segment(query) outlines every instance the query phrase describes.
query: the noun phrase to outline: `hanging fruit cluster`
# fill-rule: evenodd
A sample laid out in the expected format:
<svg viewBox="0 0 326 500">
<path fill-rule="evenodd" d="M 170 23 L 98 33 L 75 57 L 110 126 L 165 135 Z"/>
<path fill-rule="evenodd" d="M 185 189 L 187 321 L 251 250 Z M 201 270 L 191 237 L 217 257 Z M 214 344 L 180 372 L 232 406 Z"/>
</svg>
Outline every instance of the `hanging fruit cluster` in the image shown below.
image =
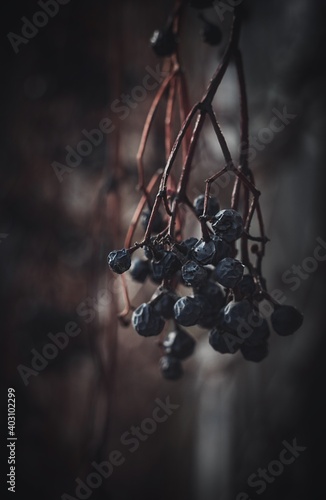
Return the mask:
<svg viewBox="0 0 326 500">
<path fill-rule="evenodd" d="M 186 6 L 185 2 L 177 2 L 176 7 L 162 30 L 155 31 L 149 42 L 155 54 L 169 64 L 169 70 L 154 99 L 145 123 L 137 156 L 138 164 L 139 186 L 142 196 L 130 224 L 123 249 L 111 251 L 108 256 L 108 264 L 112 271 L 121 275 L 128 271 L 133 280 L 140 283 L 150 280 L 159 286 L 149 301 L 136 307 L 130 304 L 125 280 L 126 307 L 119 317 L 125 321 L 130 313 L 133 328 L 140 335 L 146 337 L 165 335 L 159 345 L 163 352 L 160 361 L 161 372 L 166 379 L 179 379 L 183 373 L 182 361 L 193 354 L 196 340 L 186 329 L 195 326 L 208 331 L 208 341 L 212 348 L 222 354 L 240 352 L 246 360 L 258 362 L 267 357 L 270 326 L 259 305 L 266 299 L 271 306 L 270 323 L 274 332 L 283 336 L 292 334 L 302 325 L 303 315 L 292 306 L 279 304 L 268 294 L 262 272 L 262 262 L 267 241 L 259 201 L 260 192 L 256 188 L 253 174 L 248 164 L 248 115 L 245 83 L 241 54 L 238 44 L 241 22 L 241 7 L 235 7 L 233 14 L 233 23 L 229 41 L 221 62 L 212 78 L 202 99 L 190 108 L 185 77 L 179 63 L 178 50 L 180 19 Z M 240 93 L 241 150 L 237 165 L 233 160 L 228 146 L 212 106 L 212 102 L 227 68 L 233 60 L 236 67 Z M 194 154 L 206 119 L 210 121 L 224 157 L 224 166 L 203 182 L 203 193 L 192 200 L 188 192 Z M 166 95 L 165 137 L 166 163 L 146 184 L 143 159 L 149 133 L 158 105 Z M 229 206 L 221 209 L 219 200 L 211 194 L 211 186 L 221 175 L 229 175 L 234 173 L 233 190 Z M 200 12 L 199 17 L 203 21 L 202 38 L 208 45 L 217 45 L 222 39 L 221 29 L 206 20 Z M 200 238 L 190 235 L 184 236 L 185 215 L 195 217 L 202 233 Z M 177 180 L 173 169 L 178 151 L 182 150 L 182 168 Z M 200 10 L 212 7 L 211 1 L 190 1 L 190 6 Z M 140 242 L 131 243 L 139 221 L 145 234 Z M 174 138 L 172 118 L 178 109 L 180 125 L 179 133 Z M 249 232 L 254 215 L 258 220 L 259 234 L 255 237 Z M 141 257 L 132 254 L 142 249 Z M 185 294 L 179 290 L 189 290 Z"/>
</svg>

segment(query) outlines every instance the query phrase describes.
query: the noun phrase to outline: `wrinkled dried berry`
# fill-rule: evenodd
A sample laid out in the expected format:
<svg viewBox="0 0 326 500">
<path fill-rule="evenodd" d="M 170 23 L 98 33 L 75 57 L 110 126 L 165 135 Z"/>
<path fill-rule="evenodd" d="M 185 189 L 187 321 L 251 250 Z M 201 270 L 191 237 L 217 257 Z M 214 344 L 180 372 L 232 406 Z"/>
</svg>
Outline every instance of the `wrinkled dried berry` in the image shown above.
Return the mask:
<svg viewBox="0 0 326 500">
<path fill-rule="evenodd" d="M 153 222 L 151 229 L 152 233 L 158 233 L 162 231 L 165 227 L 165 223 L 163 218 L 159 211 L 157 212 L 154 217 Z M 147 210 L 142 212 L 141 217 L 141 223 L 144 229 L 146 229 L 148 225 L 150 219 L 151 213 L 152 212 Z"/>
<path fill-rule="evenodd" d="M 192 297 L 184 296 L 177 301 L 174 306 L 174 317 L 176 321 L 180 324 L 184 326 L 192 326 L 196 324 L 200 316 L 201 312 L 201 308 L 197 301 Z"/>
<path fill-rule="evenodd" d="M 181 263 L 177 257 L 173 252 L 169 251 L 165 251 L 163 256 L 159 261 L 154 260 L 152 263 L 152 277 L 155 282 L 159 282 L 166 278 L 171 278 L 181 267 Z"/>
<path fill-rule="evenodd" d="M 215 219 L 212 225 L 214 232 L 223 239 L 228 242 L 233 242 L 241 236 L 243 229 L 243 221 L 241 215 L 236 211 L 232 209 L 225 209 L 220 211 L 215 215 L 214 219 Z"/>
<path fill-rule="evenodd" d="M 122 250 L 115 250 L 109 253 L 108 258 L 108 264 L 112 270 L 113 271 L 118 274 L 121 274 L 125 272 L 130 268 L 131 264 L 131 258 L 130 253 L 129 251 L 125 249 L 120 249 Z"/>
<path fill-rule="evenodd" d="M 197 286 L 203 283 L 207 278 L 207 272 L 204 267 L 200 266 L 199 264 L 194 261 L 190 260 L 182 266 L 181 271 L 182 277 L 186 285 L 191 286 Z"/>
<path fill-rule="evenodd" d="M 193 258 L 199 263 L 203 265 L 207 265 L 212 263 L 214 259 L 216 250 L 215 249 L 215 245 L 213 241 L 211 240 L 207 241 L 201 240 L 194 246 L 192 253 Z"/>
<path fill-rule="evenodd" d="M 236 287 L 237 292 L 244 298 L 245 297 L 249 297 L 253 295 L 255 293 L 256 287 L 255 281 L 251 275 L 244 275 Z"/>
<path fill-rule="evenodd" d="M 165 319 L 170 319 L 174 318 L 174 304 L 179 299 L 178 295 L 172 292 L 167 291 L 158 293 L 156 299 L 154 295 L 153 306 L 154 310 L 161 316 Z"/>
<path fill-rule="evenodd" d="M 132 324 L 134 328 L 139 335 L 147 337 L 159 335 L 163 329 L 165 323 L 164 321 L 153 308 L 150 304 L 143 303 L 133 312 L 132 317 Z"/>
<path fill-rule="evenodd" d="M 216 266 L 215 270 L 213 274 L 215 280 L 217 281 L 223 286 L 227 288 L 234 288 L 238 284 L 241 279 L 243 275 L 244 269 L 244 265 L 239 261 L 230 257 L 226 257 L 219 262 Z"/>
</svg>

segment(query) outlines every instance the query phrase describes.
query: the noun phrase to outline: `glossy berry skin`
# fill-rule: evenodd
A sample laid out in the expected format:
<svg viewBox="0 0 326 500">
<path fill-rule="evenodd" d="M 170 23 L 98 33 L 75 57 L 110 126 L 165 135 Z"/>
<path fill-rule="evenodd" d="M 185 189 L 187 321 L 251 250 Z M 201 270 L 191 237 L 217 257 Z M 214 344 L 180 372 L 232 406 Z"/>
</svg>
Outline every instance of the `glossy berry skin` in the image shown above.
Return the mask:
<svg viewBox="0 0 326 500">
<path fill-rule="evenodd" d="M 162 231 L 164 229 L 165 225 L 164 221 L 160 212 L 157 212 L 153 220 L 152 228 L 151 228 L 153 233 L 158 233 Z M 151 212 L 147 210 L 142 212 L 141 217 L 141 223 L 144 229 L 146 229 L 150 220 Z"/>
<path fill-rule="evenodd" d="M 144 282 L 149 275 L 151 269 L 149 261 L 137 258 L 133 260 L 133 261 L 130 268 L 130 274 L 133 280 L 140 283 L 144 283 Z"/>
<path fill-rule="evenodd" d="M 176 358 L 169 355 L 165 355 L 167 356 L 163 356 L 160 360 L 160 366 L 161 372 L 164 378 L 168 380 L 177 380 L 181 378 L 183 374 L 183 370 L 182 365 L 180 360 Z"/>
<path fill-rule="evenodd" d="M 172 26 L 167 27 L 161 30 L 155 30 L 150 39 L 150 45 L 153 50 L 158 57 L 166 57 L 170 56 L 175 52 L 177 47 L 177 43 L 176 38 L 172 30 Z"/>
<path fill-rule="evenodd" d="M 109 253 L 108 258 L 108 264 L 109 266 L 112 270 L 113 271 L 118 274 L 122 274 L 128 270 L 130 268 L 131 264 L 131 257 L 129 251 L 125 249 L 120 249 L 122 250 L 115 250 Z"/>
<path fill-rule="evenodd" d="M 182 277 L 186 285 L 191 286 L 196 286 L 202 284 L 207 278 L 207 272 L 204 267 L 200 266 L 199 264 L 194 261 L 190 260 L 182 266 L 181 271 Z"/>
<path fill-rule="evenodd" d="M 209 332 L 209 343 L 214 350 L 222 354 L 233 354 L 238 351 L 240 347 L 240 343 L 236 342 L 234 338 L 230 338 L 230 333 L 217 328 L 215 328 Z"/>
<path fill-rule="evenodd" d="M 220 207 L 218 201 L 216 197 L 210 197 L 208 198 L 207 211 L 207 215 L 208 217 L 212 217 L 218 212 Z M 194 201 L 193 203 L 197 216 L 199 216 L 203 215 L 205 196 L 203 195 L 199 195 Z"/>
<path fill-rule="evenodd" d="M 203 240 L 200 240 L 195 246 L 192 251 L 192 255 L 194 259 L 195 260 L 202 265 L 207 265 L 212 263 L 214 259 L 216 250 L 215 249 L 215 245 L 214 243 L 211 239 L 207 242 Z"/>
<path fill-rule="evenodd" d="M 169 251 L 165 251 L 162 258 L 158 261 L 154 260 L 152 263 L 152 272 L 155 283 L 161 281 L 165 278 L 171 278 L 181 267 L 181 263 L 177 257 L 173 252 Z"/>
<path fill-rule="evenodd" d="M 216 281 L 217 281 L 223 286 L 227 288 L 234 288 L 239 282 L 242 278 L 244 270 L 244 265 L 239 261 L 230 257 L 226 257 L 217 264 L 213 275 Z"/>
<path fill-rule="evenodd" d="M 269 350 L 268 349 L 268 344 L 267 342 L 263 342 L 254 346 L 248 345 L 245 344 L 240 347 L 240 350 L 244 358 L 248 361 L 259 362 L 266 358 L 268 354 Z"/>
<path fill-rule="evenodd" d="M 163 329 L 165 324 L 164 320 L 158 314 L 153 308 L 150 304 L 143 303 L 133 312 L 132 317 L 132 324 L 137 333 L 142 336 L 147 337 L 159 335 Z"/>
<path fill-rule="evenodd" d="M 200 316 L 201 312 L 201 308 L 197 301 L 192 297 L 184 296 L 177 301 L 174 306 L 174 317 L 177 323 L 181 324 L 183 326 L 192 326 L 196 324 Z"/>
<path fill-rule="evenodd" d="M 221 42 L 222 38 L 222 34 L 221 29 L 217 26 L 205 20 L 204 21 L 204 25 L 201 31 L 201 35 L 204 42 L 204 43 L 208 44 L 212 46 L 216 46 Z"/>
<path fill-rule="evenodd" d="M 181 328 L 177 328 L 176 330 L 169 333 L 163 342 L 163 346 L 166 354 L 174 357 L 180 359 L 185 359 L 193 354 L 195 348 L 196 342 L 194 338 L 189 334 Z"/>
<path fill-rule="evenodd" d="M 303 316 L 295 307 L 288 305 L 282 305 L 274 307 L 276 308 L 271 315 L 271 321 L 274 331 L 278 334 L 282 336 L 286 336 L 292 334 L 300 328 L 303 322 Z"/>
<path fill-rule="evenodd" d="M 156 312 L 165 319 L 170 319 L 174 318 L 174 304 L 178 299 L 178 295 L 174 293 L 170 292 L 164 292 L 159 294 L 153 302 L 153 307 Z"/>
<path fill-rule="evenodd" d="M 241 215 L 236 211 L 232 209 L 225 209 L 220 211 L 215 215 L 214 220 L 212 227 L 215 233 L 223 239 L 228 242 L 232 242 L 238 239 L 241 235 L 243 231 L 243 221 Z"/>
</svg>

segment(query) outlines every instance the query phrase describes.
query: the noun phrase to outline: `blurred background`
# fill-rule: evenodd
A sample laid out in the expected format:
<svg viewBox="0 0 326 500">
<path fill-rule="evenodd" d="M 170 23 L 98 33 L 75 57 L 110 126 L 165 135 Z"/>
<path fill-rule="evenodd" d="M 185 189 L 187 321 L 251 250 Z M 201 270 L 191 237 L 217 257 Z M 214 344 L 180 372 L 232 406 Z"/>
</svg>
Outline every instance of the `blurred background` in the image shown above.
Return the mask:
<svg viewBox="0 0 326 500">
<path fill-rule="evenodd" d="M 136 156 L 144 122 L 156 90 L 149 90 L 143 100 L 121 103 L 160 62 L 147 43 L 154 30 L 164 26 L 174 2 L 73 0 L 64 3 L 24 1 L 14 1 L 2 6 L 2 84 L 0 200 L 1 390 L 1 445 L 4 457 L 2 486 L 7 493 L 7 388 L 16 389 L 16 497 L 52 500 L 78 498 L 125 500 L 133 499 L 242 500 L 260 496 L 247 478 L 277 459 L 286 441 L 307 448 L 262 492 L 262 499 L 291 499 L 320 498 L 324 480 L 324 330 L 325 264 L 321 260 L 306 269 L 294 283 L 292 265 L 301 266 L 326 239 L 323 226 L 325 207 L 324 185 L 325 143 L 325 2 L 314 0 L 265 1 L 243 0 L 245 17 L 240 41 L 248 90 L 251 141 L 256 145 L 251 158 L 269 239 L 263 268 L 269 290 L 281 289 L 286 304 L 294 305 L 305 314 L 304 326 L 292 337 L 271 336 L 269 357 L 259 364 L 247 362 L 237 355 L 220 355 L 209 347 L 206 334 L 199 334 L 195 355 L 184 364 L 185 374 L 180 382 L 163 381 L 157 365 L 161 354 L 155 339 L 141 339 L 131 328 L 119 326 L 116 315 L 123 305 L 121 287 L 108 270 L 106 259 L 109 250 L 120 248 L 138 200 Z M 230 2 L 224 1 L 205 13 L 208 19 L 220 26 L 224 36 L 220 47 L 203 44 L 200 34 L 202 23 L 196 10 L 188 6 L 181 24 L 180 51 L 192 104 L 201 97 L 221 57 L 230 29 Z M 230 67 L 213 103 L 234 156 L 238 153 L 238 98 L 234 67 Z M 190 189 L 193 197 L 203 190 L 203 181 L 221 159 L 213 134 L 206 128 L 197 153 Z M 120 437 L 150 417 L 160 398 L 179 407 L 131 452 Z M 119 450 L 124 461 L 96 489 L 75 491 L 79 480 L 84 482 L 94 470 L 92 464 L 110 460 L 112 450 Z M 145 158 L 147 176 L 164 164 L 163 126 L 159 118 L 151 134 Z M 32 358 L 50 343 L 51 336 L 74 331 L 63 350 L 49 351 L 49 363 L 32 366 Z M 79 149 L 86 133 L 103 123 L 109 132 L 81 157 L 72 152 L 68 165 L 66 152 Z M 283 114 L 285 108 L 294 118 L 270 140 L 263 142 L 261 130 L 269 126 L 276 110 Z M 131 288 L 136 305 L 152 296 L 155 286 Z M 214 187 L 223 208 L 229 205 L 230 188 Z M 39 29 L 28 24 L 36 12 L 53 8 L 51 16 L 38 16 Z M 326 242 L 319 252 L 326 255 Z"/>
</svg>

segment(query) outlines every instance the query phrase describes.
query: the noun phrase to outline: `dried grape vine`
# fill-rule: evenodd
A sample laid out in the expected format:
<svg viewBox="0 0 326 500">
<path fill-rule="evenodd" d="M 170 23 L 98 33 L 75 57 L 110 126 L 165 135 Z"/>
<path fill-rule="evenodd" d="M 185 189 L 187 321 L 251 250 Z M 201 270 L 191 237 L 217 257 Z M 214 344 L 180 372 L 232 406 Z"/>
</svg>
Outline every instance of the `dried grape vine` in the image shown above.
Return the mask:
<svg viewBox="0 0 326 500">
<path fill-rule="evenodd" d="M 280 335 L 290 335 L 301 326 L 304 317 L 292 306 L 280 305 L 268 294 L 262 272 L 262 262 L 267 241 L 259 199 L 260 194 L 248 162 L 249 137 L 247 97 L 241 51 L 239 46 L 242 6 L 234 8 L 232 26 L 226 50 L 202 98 L 190 108 L 185 75 L 180 66 L 178 50 L 180 21 L 188 2 L 178 1 L 164 28 L 154 33 L 150 41 L 152 47 L 157 56 L 163 58 L 167 74 L 154 98 L 145 122 L 137 155 L 138 173 L 138 188 L 142 194 L 126 235 L 124 249 L 109 252 L 108 264 L 115 273 L 122 274 L 130 269 L 131 279 L 143 283 L 149 278 L 159 286 L 150 301 L 135 307 L 130 303 L 127 286 L 124 279 L 125 307 L 119 318 L 126 324 L 132 311 L 132 326 L 138 334 L 145 337 L 158 336 L 169 326 L 169 331 L 160 345 L 164 353 L 159 363 L 165 379 L 179 379 L 183 373 L 182 362 L 194 352 L 196 340 L 186 329 L 195 325 L 209 331 L 209 344 L 217 351 L 224 354 L 240 351 L 246 360 L 261 361 L 267 356 L 270 328 L 258 305 L 265 299 L 272 305 L 271 322 L 273 330 Z M 213 100 L 230 63 L 235 63 L 239 88 L 240 114 L 240 140 L 241 148 L 238 163 L 234 161 L 212 105 Z M 211 123 L 224 158 L 224 166 L 204 181 L 202 194 L 191 200 L 187 194 L 192 171 L 194 155 L 206 120 Z M 149 135 L 159 105 L 165 98 L 165 139 L 166 163 L 147 183 L 143 160 Z M 220 210 L 219 200 L 210 194 L 212 185 L 220 176 L 234 174 L 233 189 L 229 207 Z M 221 39 L 220 28 L 205 20 L 200 12 L 204 25 L 202 33 L 204 42 L 217 46 Z M 193 236 L 184 238 L 183 231 L 185 219 L 189 212 L 197 219 L 201 232 L 200 240 Z M 201 11 L 212 6 L 212 1 L 190 1 L 190 6 Z M 177 112 L 181 126 L 177 136 L 173 141 L 173 118 Z M 132 242 L 139 222 L 143 225 L 144 235 L 140 242 Z M 254 237 L 250 232 L 253 216 L 257 216 L 259 235 Z M 179 150 L 182 154 L 182 171 L 177 176 L 175 167 Z M 144 252 L 144 258 L 132 257 L 139 248 Z M 182 296 L 178 293 L 182 287 L 188 287 L 190 293 Z"/>
</svg>

